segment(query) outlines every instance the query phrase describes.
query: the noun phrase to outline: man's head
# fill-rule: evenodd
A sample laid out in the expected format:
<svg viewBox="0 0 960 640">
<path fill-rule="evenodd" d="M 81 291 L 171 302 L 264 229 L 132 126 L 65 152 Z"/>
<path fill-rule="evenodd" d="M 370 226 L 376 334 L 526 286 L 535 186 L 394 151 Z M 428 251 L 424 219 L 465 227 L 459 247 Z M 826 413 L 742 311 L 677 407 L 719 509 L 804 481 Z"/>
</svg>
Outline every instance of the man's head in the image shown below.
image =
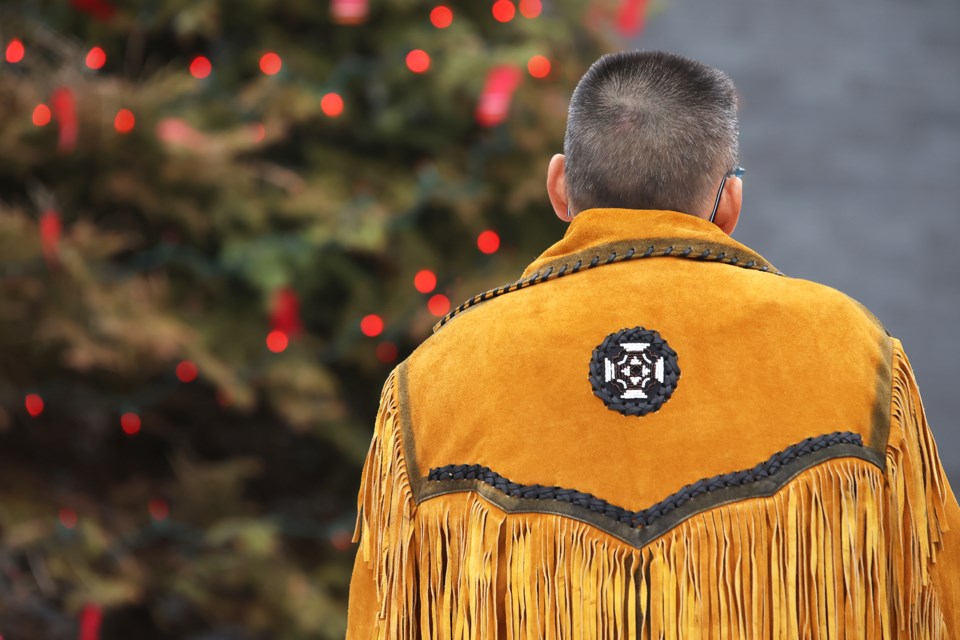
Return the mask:
<svg viewBox="0 0 960 640">
<path fill-rule="evenodd" d="M 631 51 L 605 55 L 595 62 L 581 79 L 571 99 L 563 155 L 553 156 L 548 173 L 548 189 L 556 214 L 566 221 L 568 205 L 571 216 L 586 209 L 600 207 L 673 210 L 708 218 L 724 175 L 736 165 L 738 153 L 737 100 L 733 83 L 725 73 L 702 63 L 669 53 Z M 714 222 L 730 234 L 739 214 L 741 180 L 728 178 Z"/>
</svg>

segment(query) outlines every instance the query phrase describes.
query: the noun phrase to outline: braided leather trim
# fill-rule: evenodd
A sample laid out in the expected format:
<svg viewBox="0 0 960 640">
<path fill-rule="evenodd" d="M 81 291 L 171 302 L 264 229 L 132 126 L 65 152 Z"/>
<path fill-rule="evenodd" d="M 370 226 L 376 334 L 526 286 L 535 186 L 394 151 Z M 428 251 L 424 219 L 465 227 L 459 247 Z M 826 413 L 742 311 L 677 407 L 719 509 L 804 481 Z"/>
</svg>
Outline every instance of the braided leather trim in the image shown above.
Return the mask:
<svg viewBox="0 0 960 640">
<path fill-rule="evenodd" d="M 645 247 L 632 246 L 620 253 L 613 249 L 610 254 L 597 254 L 588 260 L 577 259 L 575 263 L 563 262 L 558 266 L 552 265 L 525 278 L 521 278 L 514 282 L 480 293 L 465 301 L 453 309 L 434 325 L 433 332 L 437 331 L 457 315 L 467 309 L 481 302 L 536 284 L 599 266 L 641 258 L 656 257 L 686 258 L 707 261 L 719 262 L 744 268 L 767 272 L 781 276 L 785 275 L 773 266 L 763 262 L 753 255 L 741 256 L 733 249 L 718 251 L 707 248 L 695 252 L 693 246 L 677 247 L 670 241 L 659 244 L 651 244 Z"/>
<path fill-rule="evenodd" d="M 783 466 L 813 452 L 839 445 L 863 446 L 862 435 L 851 432 L 835 432 L 830 434 L 808 438 L 777 453 L 766 461 L 752 468 L 715 476 L 687 485 L 661 502 L 641 511 L 632 511 L 613 505 L 591 494 L 555 486 L 527 485 L 512 482 L 486 467 L 478 465 L 448 465 L 431 469 L 427 481 L 476 480 L 491 486 L 506 495 L 518 498 L 541 500 L 554 500 L 569 503 L 602 515 L 635 529 L 649 526 L 697 496 L 723 489 L 751 484 L 773 475 Z"/>
</svg>

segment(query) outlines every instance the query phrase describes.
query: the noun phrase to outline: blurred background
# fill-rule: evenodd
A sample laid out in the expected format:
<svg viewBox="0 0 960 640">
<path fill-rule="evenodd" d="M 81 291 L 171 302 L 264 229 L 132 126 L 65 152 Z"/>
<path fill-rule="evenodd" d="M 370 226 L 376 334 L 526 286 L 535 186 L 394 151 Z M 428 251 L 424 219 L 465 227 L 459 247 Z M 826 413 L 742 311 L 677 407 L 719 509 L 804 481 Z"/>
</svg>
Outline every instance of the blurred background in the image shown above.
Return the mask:
<svg viewBox="0 0 960 640">
<path fill-rule="evenodd" d="M 953 486 L 959 487 L 960 343 L 950 329 L 959 318 L 960 165 L 960 6 L 952 0 L 859 0 L 792 3 L 755 0 L 486 0 L 468 3 L 409 0 L 336 0 L 228 3 L 223 0 L 35 0 L 0 3 L 0 613 L 2 639 L 343 638 L 359 475 L 384 379 L 452 306 L 478 292 L 514 280 L 526 264 L 565 231 L 549 207 L 543 184 L 548 159 L 561 148 L 568 97 L 583 71 L 604 52 L 627 48 L 662 48 L 689 55 L 730 72 L 741 93 L 745 210 L 736 236 L 790 275 L 821 281 L 860 299 L 905 343 Z"/>
</svg>

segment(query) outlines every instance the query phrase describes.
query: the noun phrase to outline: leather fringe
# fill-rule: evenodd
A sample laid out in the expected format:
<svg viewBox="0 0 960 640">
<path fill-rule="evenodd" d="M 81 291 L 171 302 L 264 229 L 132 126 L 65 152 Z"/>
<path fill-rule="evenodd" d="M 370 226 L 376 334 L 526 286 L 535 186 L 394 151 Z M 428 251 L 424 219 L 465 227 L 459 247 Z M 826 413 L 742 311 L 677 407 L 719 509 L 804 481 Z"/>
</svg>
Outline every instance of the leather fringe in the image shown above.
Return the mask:
<svg viewBox="0 0 960 640">
<path fill-rule="evenodd" d="M 575 518 L 539 513 L 507 514 L 474 492 L 437 496 L 416 505 L 406 473 L 392 376 L 385 387 L 377 429 L 363 476 L 357 532 L 364 560 L 375 563 L 380 617 L 377 637 L 395 639 L 609 639 L 820 638 L 947 639 L 948 632 L 928 568 L 935 559 L 945 525 L 946 480 L 906 356 L 894 349 L 891 428 L 885 471 L 860 458 L 835 458 L 805 470 L 776 494 L 722 505 L 695 515 L 640 550 Z"/>
<path fill-rule="evenodd" d="M 377 602 L 381 604 L 378 616 L 378 638 L 405 639 L 416 637 L 414 619 L 416 577 L 410 553 L 414 530 L 413 519 L 414 500 L 403 452 L 396 382 L 397 373 L 396 368 L 387 379 L 382 390 L 375 429 L 362 474 L 358 498 L 358 514 L 353 540 L 360 543 L 358 552 L 366 563 L 374 569 Z"/>
<path fill-rule="evenodd" d="M 899 341 L 894 341 L 891 428 L 888 442 L 886 479 L 889 508 L 885 514 L 885 531 L 889 534 L 892 603 L 899 630 L 906 633 L 897 637 L 922 638 L 947 636 L 936 591 L 930 583 L 929 564 L 936 561 L 937 551 L 942 544 L 942 533 L 948 531 L 945 512 L 947 480 L 933 436 L 926 419 L 918 387 L 909 361 Z"/>
</svg>

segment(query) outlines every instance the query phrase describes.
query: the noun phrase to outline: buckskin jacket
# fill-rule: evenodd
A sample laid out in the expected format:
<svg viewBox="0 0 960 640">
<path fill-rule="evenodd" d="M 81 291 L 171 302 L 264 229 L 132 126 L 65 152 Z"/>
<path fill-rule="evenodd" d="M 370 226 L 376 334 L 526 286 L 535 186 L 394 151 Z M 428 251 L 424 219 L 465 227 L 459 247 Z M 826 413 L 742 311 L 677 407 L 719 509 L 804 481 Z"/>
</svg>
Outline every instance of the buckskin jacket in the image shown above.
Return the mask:
<svg viewBox="0 0 960 640">
<path fill-rule="evenodd" d="M 430 338 L 391 372 L 384 386 L 374 435 L 362 476 L 354 541 L 359 543 L 350 590 L 347 638 L 433 639 L 462 638 L 960 638 L 960 505 L 947 481 L 904 347 L 862 305 L 832 288 L 783 275 L 769 262 L 704 219 L 673 211 L 590 209 L 575 216 L 563 237 L 528 266 L 518 281 L 467 300 L 439 322 Z"/>
</svg>

